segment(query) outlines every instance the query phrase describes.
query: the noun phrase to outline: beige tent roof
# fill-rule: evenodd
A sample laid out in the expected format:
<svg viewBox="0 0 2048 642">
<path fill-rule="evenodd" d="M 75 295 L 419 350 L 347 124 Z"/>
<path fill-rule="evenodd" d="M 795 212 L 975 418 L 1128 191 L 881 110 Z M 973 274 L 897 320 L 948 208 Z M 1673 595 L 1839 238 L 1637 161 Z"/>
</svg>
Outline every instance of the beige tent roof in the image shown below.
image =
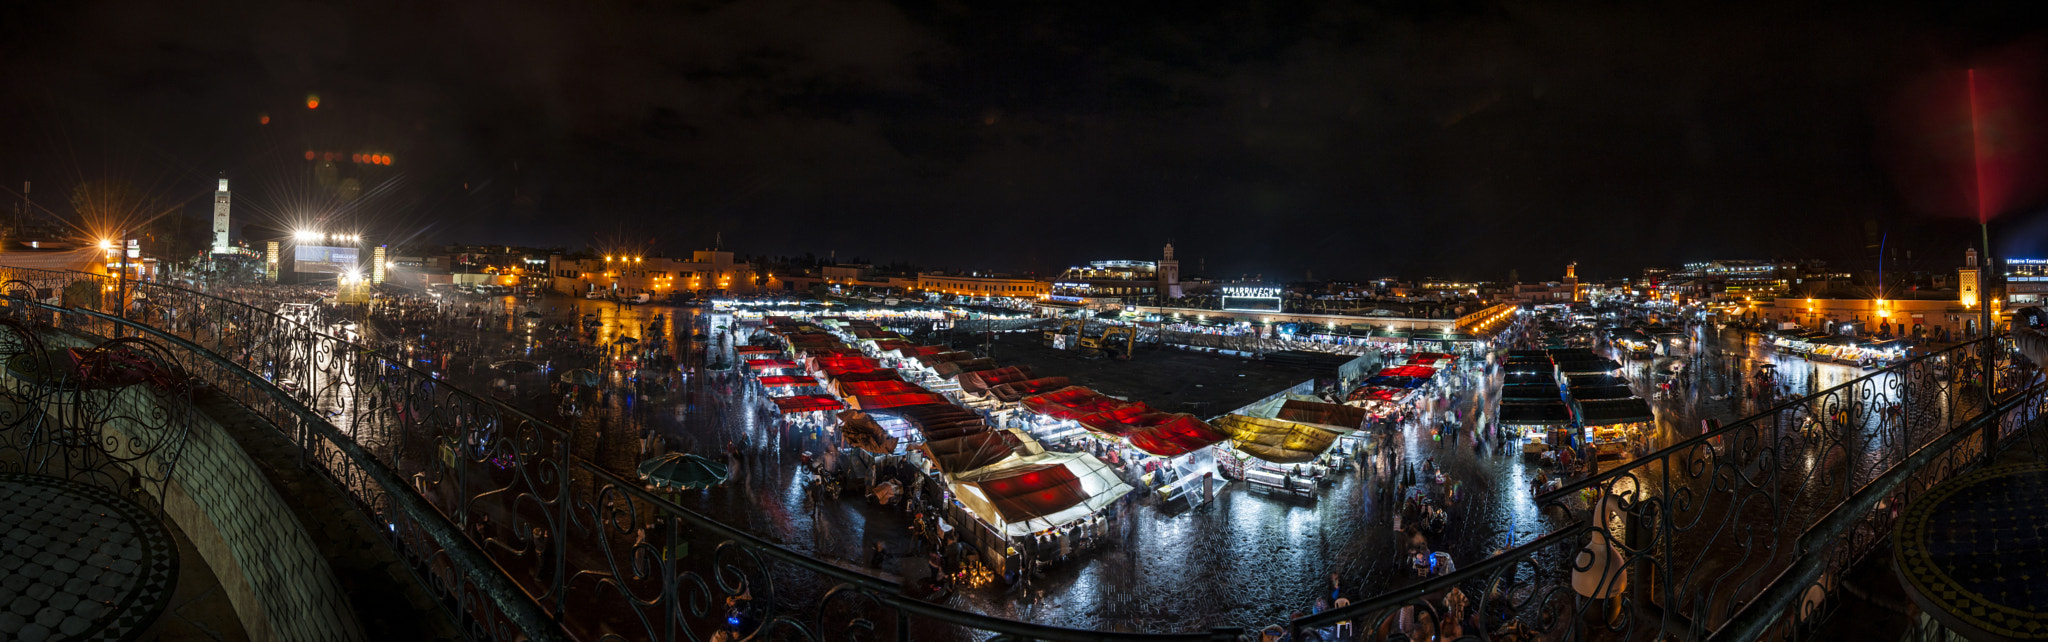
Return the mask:
<svg viewBox="0 0 2048 642">
<path fill-rule="evenodd" d="M 1235 447 L 1246 454 L 1274 463 L 1301 463 L 1310 461 L 1331 447 L 1339 436 L 1339 432 L 1311 425 L 1281 420 L 1230 414 L 1217 419 L 1212 425 L 1229 434 Z"/>
</svg>

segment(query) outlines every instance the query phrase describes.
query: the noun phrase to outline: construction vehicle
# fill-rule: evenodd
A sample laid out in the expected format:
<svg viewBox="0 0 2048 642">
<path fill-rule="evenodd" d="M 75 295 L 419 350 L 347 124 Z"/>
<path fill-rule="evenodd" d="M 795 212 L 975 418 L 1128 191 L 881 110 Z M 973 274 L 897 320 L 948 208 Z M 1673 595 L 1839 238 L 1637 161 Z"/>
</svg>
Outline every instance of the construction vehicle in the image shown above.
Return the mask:
<svg viewBox="0 0 2048 642">
<path fill-rule="evenodd" d="M 1121 360 L 1129 360 L 1135 351 L 1136 337 L 1136 330 L 1129 326 L 1105 326 L 1100 335 L 1089 337 L 1084 334 L 1079 338 L 1078 347 L 1086 356 L 1108 356 Z"/>
<path fill-rule="evenodd" d="M 1072 336 L 1078 339 L 1083 332 L 1084 328 L 1083 321 L 1076 319 L 1062 319 L 1057 326 L 1047 328 L 1042 331 L 1043 341 L 1046 346 L 1058 348 L 1070 348 L 1075 345 L 1070 338 L 1066 344 L 1062 345 L 1060 337 L 1064 335 Z"/>
</svg>

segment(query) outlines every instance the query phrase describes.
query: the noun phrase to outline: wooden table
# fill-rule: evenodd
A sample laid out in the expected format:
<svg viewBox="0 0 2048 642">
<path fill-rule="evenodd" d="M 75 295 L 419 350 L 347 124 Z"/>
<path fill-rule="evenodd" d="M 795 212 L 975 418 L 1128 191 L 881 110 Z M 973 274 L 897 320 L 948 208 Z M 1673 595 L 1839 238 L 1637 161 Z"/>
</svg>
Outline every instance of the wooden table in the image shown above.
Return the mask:
<svg viewBox="0 0 2048 642">
<path fill-rule="evenodd" d="M 1936 486 L 1906 507 L 1894 529 L 1895 569 L 1906 591 L 1919 607 L 1951 630 L 1979 642 L 2014 640 L 2048 640 L 2048 462 L 1994 467 L 1972 472 Z"/>
</svg>

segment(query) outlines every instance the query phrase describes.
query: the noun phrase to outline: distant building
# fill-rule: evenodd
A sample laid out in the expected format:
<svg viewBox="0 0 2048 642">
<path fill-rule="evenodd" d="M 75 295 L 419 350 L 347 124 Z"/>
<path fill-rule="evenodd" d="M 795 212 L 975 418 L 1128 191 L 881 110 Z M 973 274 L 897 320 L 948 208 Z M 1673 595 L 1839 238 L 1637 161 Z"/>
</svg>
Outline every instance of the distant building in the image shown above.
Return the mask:
<svg viewBox="0 0 2048 642">
<path fill-rule="evenodd" d="M 2044 295 L 2048 295 L 2048 260 L 2038 259 L 2004 259 L 2004 269 L 2005 289 L 2008 307 L 2015 307 L 2039 305 L 2043 303 Z"/>
<path fill-rule="evenodd" d="M 1933 340 L 1960 340 L 1978 336 L 1981 321 L 1979 269 L 1976 250 L 1966 250 L 1964 265 L 1956 270 L 1957 289 L 1953 291 L 1913 291 L 1895 294 L 1882 298 L 1776 298 L 1767 306 L 1758 306 L 1744 314 L 1779 324 L 1791 324 L 1802 328 L 1836 333 L 1925 338 Z M 1992 300 L 1994 316 L 2005 306 L 2001 301 Z"/>
<path fill-rule="evenodd" d="M 664 298 L 679 292 L 688 292 L 701 296 L 755 293 L 758 288 L 751 263 L 735 261 L 732 252 L 712 250 L 694 251 L 690 259 L 614 255 L 598 258 L 572 259 L 558 253 L 549 257 L 547 267 L 553 290 L 576 295 L 597 292 L 610 296 L 631 296 L 644 293 Z"/>
<path fill-rule="evenodd" d="M 1585 300 L 1585 288 L 1579 282 L 1576 272 L 1576 262 L 1567 265 L 1564 277 L 1561 281 L 1530 284 L 1514 284 L 1514 299 L 1520 303 L 1537 305 L 1548 304 L 1571 303 Z"/>
<path fill-rule="evenodd" d="M 930 293 L 967 298 L 1007 298 L 1038 299 L 1048 294 L 1051 285 L 1047 282 L 1033 277 L 1020 277 L 1002 274 L 977 274 L 918 273 L 916 285 L 917 289 Z"/>
</svg>

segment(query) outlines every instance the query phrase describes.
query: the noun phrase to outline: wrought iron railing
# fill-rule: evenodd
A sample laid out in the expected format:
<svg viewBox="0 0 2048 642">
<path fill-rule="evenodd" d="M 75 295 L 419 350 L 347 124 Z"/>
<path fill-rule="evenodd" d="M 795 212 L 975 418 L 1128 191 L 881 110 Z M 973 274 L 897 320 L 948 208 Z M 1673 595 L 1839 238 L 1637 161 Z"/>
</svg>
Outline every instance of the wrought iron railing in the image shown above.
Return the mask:
<svg viewBox="0 0 2048 642">
<path fill-rule="evenodd" d="M 232 395 L 302 446 L 303 463 L 327 475 L 376 520 L 390 524 L 392 543 L 474 639 L 695 640 L 711 637 L 771 636 L 796 639 L 970 639 L 994 636 L 1054 640 L 1191 640 L 1235 637 L 1235 629 L 1175 635 L 1124 634 L 1035 625 L 962 611 L 913 598 L 896 582 L 813 558 L 707 518 L 571 452 L 573 435 L 494 399 L 474 396 L 404 362 L 303 323 L 229 299 L 155 283 L 120 283 L 86 273 L 0 267 L 0 278 L 27 299 L 23 316 L 106 338 L 142 334 L 195 355 L 187 369 Z"/>
<path fill-rule="evenodd" d="M 1004 636 L 1045 639 L 1186 639 L 1234 636 L 1235 630 L 1145 636 L 1030 625 L 951 609 L 907 597 L 896 583 L 806 556 L 704 517 L 576 455 L 569 433 L 494 400 L 476 397 L 405 364 L 292 319 L 219 297 L 152 283 L 109 288 L 103 277 L 16 269 L 0 271 L 35 286 L 42 297 L 125 315 L 73 313 L 107 331 L 147 331 L 212 355 L 208 381 L 244 381 L 289 391 L 291 407 L 265 416 L 305 446 L 306 460 L 358 496 L 367 511 L 394 524 L 394 539 L 479 638 L 563 635 L 580 639 L 696 639 L 719 632 L 808 638 Z M 2001 339 L 1986 339 L 1938 351 L 1732 423 L 1535 498 L 1564 526 L 1453 572 L 1292 622 L 1297 633 L 1344 630 L 1373 639 L 1398 627 L 1412 631 L 1459 621 L 1463 634 L 1503 640 L 1520 631 L 1547 637 L 1636 639 L 1789 636 L 1827 613 L 1833 578 L 1882 542 L 1886 511 L 1956 468 L 1981 461 L 2003 441 L 2039 422 L 2044 390 L 2037 373 L 2011 360 Z M 380 470 L 467 541 L 451 547 L 444 533 L 395 515 Z M 482 560 L 455 564 L 443 549 L 479 549 Z M 528 605 L 546 616 L 544 625 L 504 614 Z M 492 581 L 513 585 L 512 596 L 486 592 Z"/>
<path fill-rule="evenodd" d="M 2048 387 L 2025 362 L 2011 360 L 2005 340 L 1994 337 L 1943 349 L 1725 425 L 1534 498 L 1540 507 L 1567 525 L 1453 573 L 1293 622 L 1296 630 L 1331 631 L 1341 624 L 1372 637 L 1396 629 L 1435 632 L 1455 623 L 1458 633 L 1497 639 L 1749 639 L 1767 634 L 1787 637 L 1812 627 L 1831 609 L 1835 578 L 1884 542 L 1889 516 L 1911 494 L 1898 488 L 1924 489 L 1963 465 L 1980 462 L 2003 440 L 2037 425 Z"/>
</svg>

